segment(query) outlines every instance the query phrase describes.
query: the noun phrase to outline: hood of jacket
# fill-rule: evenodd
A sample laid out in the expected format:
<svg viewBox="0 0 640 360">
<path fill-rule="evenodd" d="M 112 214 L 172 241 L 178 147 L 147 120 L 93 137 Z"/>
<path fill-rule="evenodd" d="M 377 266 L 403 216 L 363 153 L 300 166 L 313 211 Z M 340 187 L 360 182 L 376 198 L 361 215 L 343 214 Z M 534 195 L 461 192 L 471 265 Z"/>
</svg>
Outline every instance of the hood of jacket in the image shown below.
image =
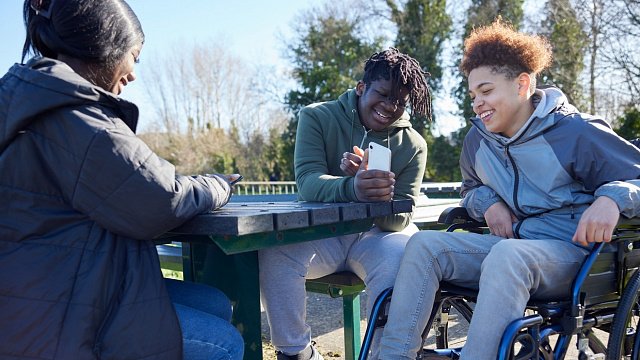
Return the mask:
<svg viewBox="0 0 640 360">
<path fill-rule="evenodd" d="M 514 136 L 510 138 L 488 131 L 479 117 L 475 117 L 470 120 L 473 124 L 485 138 L 496 141 L 503 145 L 510 145 L 524 142 L 539 135 L 549 128 L 553 126 L 566 115 L 571 114 L 578 113 L 577 109 L 569 103 L 562 91 L 554 87 L 537 88 L 531 99 L 535 107 L 534 111 L 530 117 Z"/>
<path fill-rule="evenodd" d="M 0 79 L 0 93 L 4 95 L 0 99 L 0 152 L 2 152 L 17 134 L 24 130 L 44 112 L 52 112 L 62 108 L 84 104 L 94 104 L 98 102 L 104 106 L 112 108 L 135 133 L 138 119 L 138 110 L 135 105 L 92 84 L 76 73 L 65 63 L 54 59 L 35 57 L 23 65 L 17 64 L 11 67 L 6 75 Z"/>
</svg>

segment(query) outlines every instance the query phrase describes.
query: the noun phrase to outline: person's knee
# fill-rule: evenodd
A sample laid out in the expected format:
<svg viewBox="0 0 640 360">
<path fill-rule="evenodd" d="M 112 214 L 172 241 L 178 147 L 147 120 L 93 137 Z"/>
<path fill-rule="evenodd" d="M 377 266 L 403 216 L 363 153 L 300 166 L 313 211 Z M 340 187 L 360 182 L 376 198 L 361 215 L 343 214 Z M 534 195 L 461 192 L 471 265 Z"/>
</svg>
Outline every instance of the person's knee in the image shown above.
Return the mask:
<svg viewBox="0 0 640 360">
<path fill-rule="evenodd" d="M 481 278 L 481 282 L 492 281 L 499 283 L 509 282 L 532 283 L 532 269 L 526 254 L 526 250 L 517 242 L 522 242 L 522 240 L 503 240 L 494 245 L 487 256 L 483 261 L 481 270 L 482 274 Z"/>
<path fill-rule="evenodd" d="M 424 259 L 429 256 L 436 256 L 444 249 L 451 247 L 451 243 L 445 233 L 437 231 L 425 230 L 427 231 L 421 231 L 413 235 L 408 242 L 405 249 L 405 257 L 408 258 L 415 257 Z"/>
<path fill-rule="evenodd" d="M 184 360 L 208 360 L 212 359 L 221 360 L 239 360 L 243 358 L 244 352 L 244 343 L 240 334 L 237 331 L 228 333 L 225 343 L 215 343 L 191 339 L 183 339 L 183 350 Z"/>
</svg>

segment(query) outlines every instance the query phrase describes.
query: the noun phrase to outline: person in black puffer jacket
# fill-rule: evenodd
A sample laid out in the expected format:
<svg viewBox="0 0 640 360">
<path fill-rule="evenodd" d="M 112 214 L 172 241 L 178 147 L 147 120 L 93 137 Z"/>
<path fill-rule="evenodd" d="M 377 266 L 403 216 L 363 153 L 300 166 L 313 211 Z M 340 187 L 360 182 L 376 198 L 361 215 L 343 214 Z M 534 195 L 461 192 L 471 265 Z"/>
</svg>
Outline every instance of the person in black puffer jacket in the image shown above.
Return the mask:
<svg viewBox="0 0 640 360">
<path fill-rule="evenodd" d="M 178 359 L 183 358 L 214 359 L 242 359 L 243 343 L 238 331 L 229 323 L 231 309 L 228 299 L 216 289 L 194 284 L 165 281 L 161 274 L 157 252 L 151 239 L 179 225 L 196 215 L 222 206 L 229 201 L 231 176 L 181 176 L 176 174 L 174 166 L 156 155 L 135 134 L 138 117 L 137 106 L 118 97 L 124 87 L 135 79 L 134 66 L 145 40 L 138 18 L 123 0 L 25 0 L 24 17 L 27 30 L 23 59 L 32 52 L 35 56 L 25 64 L 15 64 L 0 81 L 0 260 L 0 359 Z M 197 297 L 208 297 L 207 309 L 193 309 Z"/>
</svg>

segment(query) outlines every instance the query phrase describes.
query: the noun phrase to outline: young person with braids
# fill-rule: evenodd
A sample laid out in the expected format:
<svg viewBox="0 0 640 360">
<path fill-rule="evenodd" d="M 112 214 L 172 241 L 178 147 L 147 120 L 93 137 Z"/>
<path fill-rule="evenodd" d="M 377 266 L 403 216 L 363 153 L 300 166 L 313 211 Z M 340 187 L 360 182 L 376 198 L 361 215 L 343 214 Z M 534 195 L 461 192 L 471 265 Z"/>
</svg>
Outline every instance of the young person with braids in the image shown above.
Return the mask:
<svg viewBox="0 0 640 360">
<path fill-rule="evenodd" d="M 224 294 L 211 287 L 163 278 L 153 238 L 181 224 L 196 215 L 225 205 L 231 195 L 230 176 L 183 176 L 176 174 L 174 166 L 156 155 L 135 134 L 139 108 L 119 96 L 127 84 L 136 79 L 134 68 L 144 42 L 144 34 L 137 17 L 124 0 L 25 0 L 23 12 L 27 33 L 23 53 L 37 55 L 24 64 L 15 64 L 0 80 L 0 289 L 0 359 L 242 359 L 244 345 L 239 333 L 231 324 L 231 304 Z"/>
<path fill-rule="evenodd" d="M 427 149 L 425 141 L 411 126 L 406 108 L 409 107 L 414 115 L 431 117 L 431 94 L 423 71 L 417 61 L 393 48 L 373 54 L 365 63 L 363 79 L 352 89 L 345 92 L 336 100 L 310 105 L 300 110 L 295 149 L 295 175 L 300 199 L 307 201 L 332 202 L 372 202 L 405 199 L 417 200 L 426 166 Z M 311 329 L 306 323 L 306 306 L 305 279 L 317 278 L 339 271 L 351 271 L 364 280 L 368 294 L 367 308 L 371 309 L 372 302 L 382 290 L 393 285 L 401 256 L 408 238 L 417 231 L 409 213 L 378 218 L 370 230 L 362 233 L 267 249 L 259 251 L 261 292 L 271 331 L 271 340 L 277 351 L 279 359 L 322 359 L 311 343 Z M 372 141 L 392 150 L 391 171 L 368 170 L 368 150 L 361 150 Z"/>
<path fill-rule="evenodd" d="M 549 300 L 567 298 L 573 279 L 593 242 L 609 242 L 620 214 L 631 217 L 640 215 L 640 151 L 614 133 L 603 119 L 577 111 L 558 88 L 536 89 L 536 75 L 551 64 L 551 48 L 544 38 L 516 31 L 498 19 L 491 25 L 477 29 L 465 40 L 461 69 L 468 78 L 468 87 L 476 117 L 471 120 L 473 126 L 465 138 L 460 161 L 463 177 L 461 203 L 472 217 L 488 224 L 491 234 L 423 231 L 412 236 L 407 246 L 394 288 L 388 322 L 384 329 L 380 353 L 380 359 L 415 359 L 422 342 L 421 336 L 431 313 L 435 294 L 440 281 L 480 290 L 461 359 L 495 359 L 502 332 L 512 320 L 522 317 L 529 297 Z"/>
</svg>

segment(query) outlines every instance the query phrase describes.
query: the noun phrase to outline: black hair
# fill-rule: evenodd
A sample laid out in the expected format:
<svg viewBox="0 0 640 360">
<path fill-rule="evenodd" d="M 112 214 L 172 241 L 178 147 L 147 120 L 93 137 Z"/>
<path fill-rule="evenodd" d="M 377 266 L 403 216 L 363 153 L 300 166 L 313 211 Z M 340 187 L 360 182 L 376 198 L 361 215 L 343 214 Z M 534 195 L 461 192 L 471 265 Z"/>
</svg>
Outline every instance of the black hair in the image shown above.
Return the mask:
<svg viewBox="0 0 640 360">
<path fill-rule="evenodd" d="M 431 75 L 422 69 L 417 60 L 403 53 L 392 47 L 387 50 L 374 53 L 365 63 L 363 81 L 368 87 L 372 81 L 381 79 L 390 80 L 393 85 L 392 94 L 393 98 L 399 98 L 399 92 L 402 87 L 408 88 L 412 115 L 425 116 L 430 120 L 432 116 L 431 91 L 425 79 Z"/>
<path fill-rule="evenodd" d="M 23 63 L 30 51 L 35 55 L 48 57 L 56 59 L 61 54 L 80 60 L 88 64 L 93 64 L 107 68 L 114 68 L 135 46 L 141 46 L 144 42 L 144 34 L 140 23 L 136 15 L 124 0 L 25 0 L 23 10 L 24 23 L 27 31 L 22 53 Z"/>
</svg>

